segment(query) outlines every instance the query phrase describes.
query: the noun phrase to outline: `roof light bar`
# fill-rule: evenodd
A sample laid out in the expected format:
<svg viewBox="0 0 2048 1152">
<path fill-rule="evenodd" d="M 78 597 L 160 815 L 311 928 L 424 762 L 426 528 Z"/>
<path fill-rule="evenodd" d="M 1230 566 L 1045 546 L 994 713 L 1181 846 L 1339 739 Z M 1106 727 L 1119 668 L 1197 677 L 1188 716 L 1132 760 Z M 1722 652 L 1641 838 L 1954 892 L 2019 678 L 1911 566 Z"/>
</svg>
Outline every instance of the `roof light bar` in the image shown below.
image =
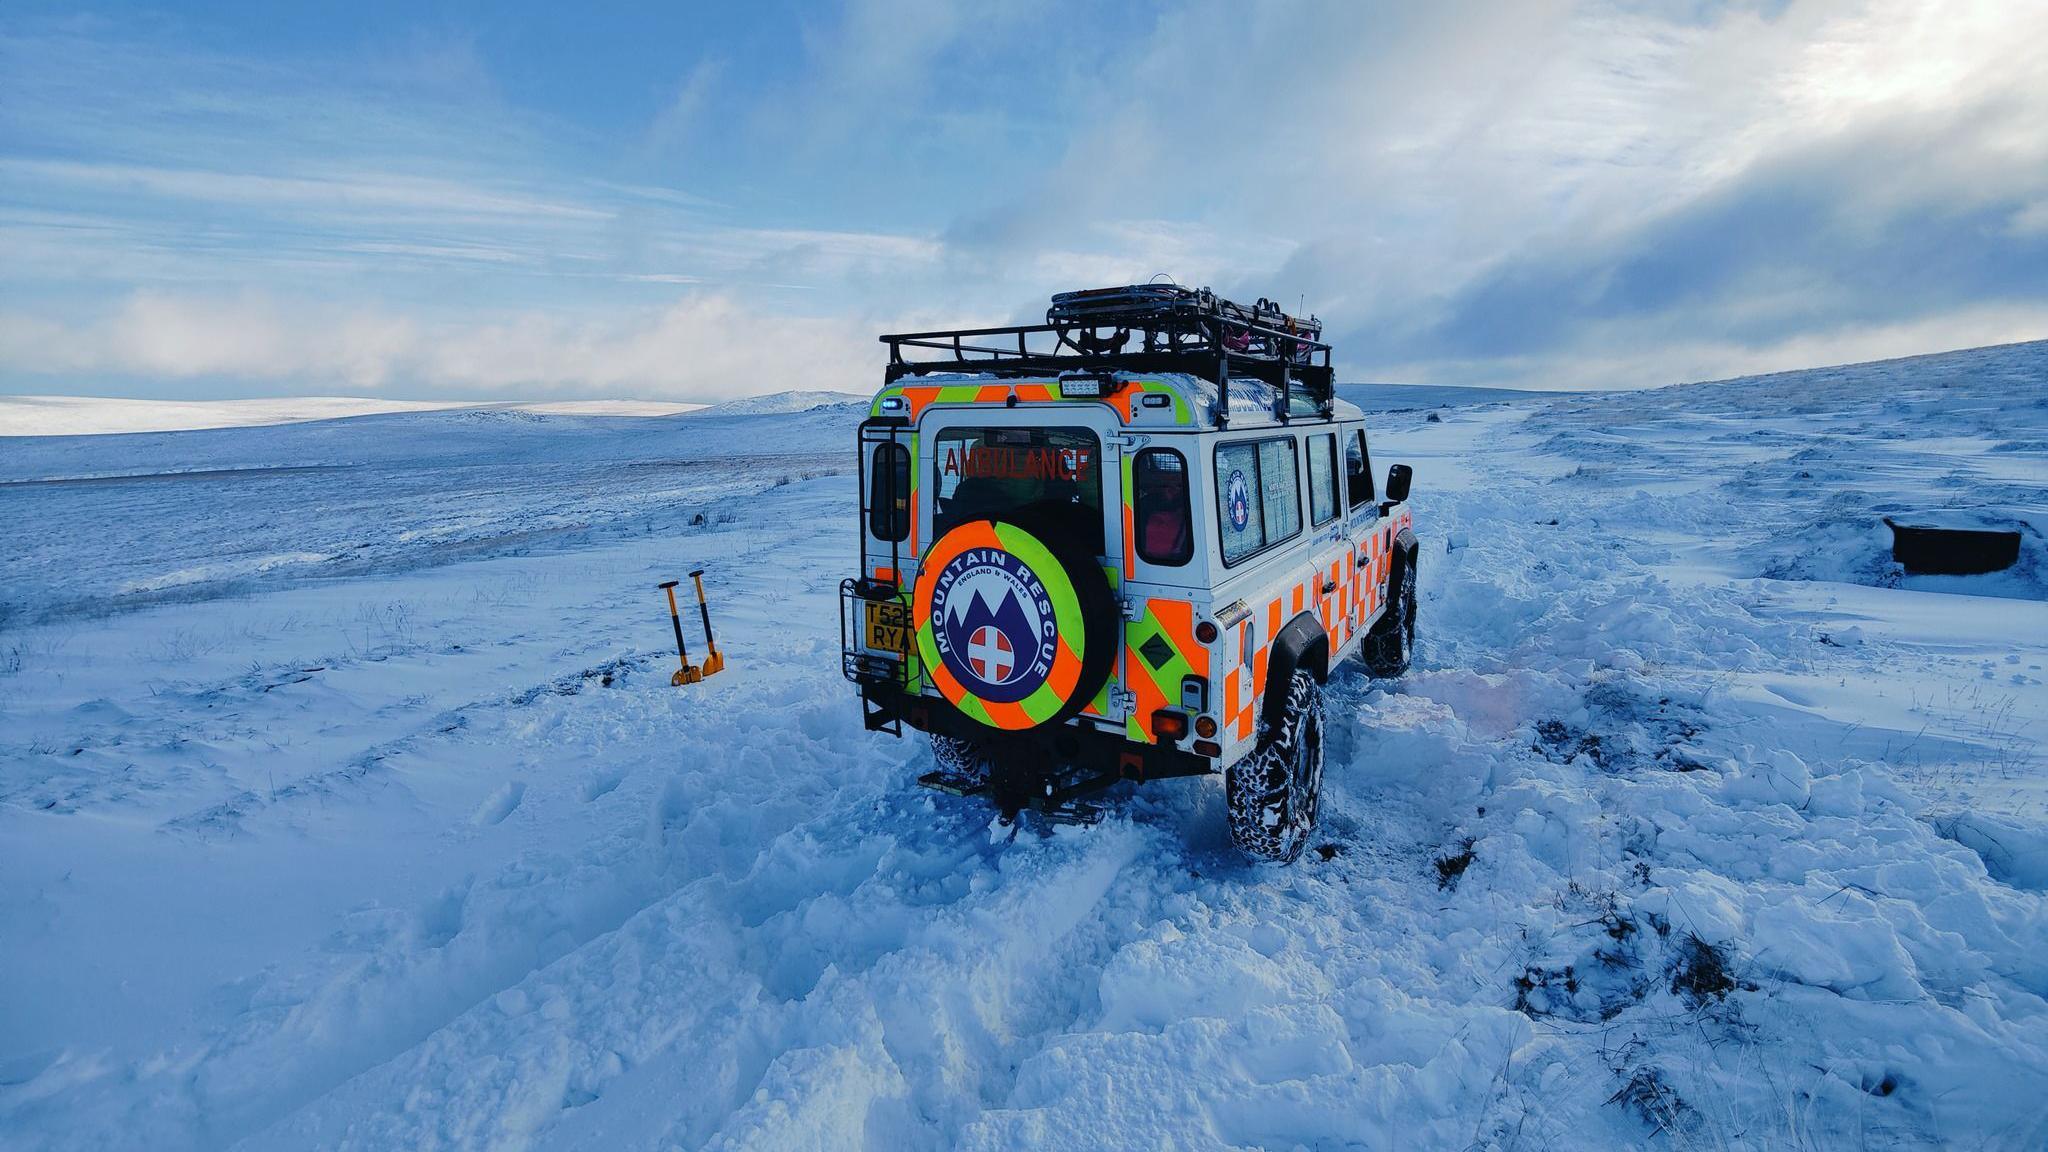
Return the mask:
<svg viewBox="0 0 2048 1152">
<path fill-rule="evenodd" d="M 1061 375 L 1059 383 L 1062 397 L 1073 399 L 1100 399 L 1114 394 L 1121 387 L 1121 382 L 1112 376 L 1082 375 Z"/>
</svg>

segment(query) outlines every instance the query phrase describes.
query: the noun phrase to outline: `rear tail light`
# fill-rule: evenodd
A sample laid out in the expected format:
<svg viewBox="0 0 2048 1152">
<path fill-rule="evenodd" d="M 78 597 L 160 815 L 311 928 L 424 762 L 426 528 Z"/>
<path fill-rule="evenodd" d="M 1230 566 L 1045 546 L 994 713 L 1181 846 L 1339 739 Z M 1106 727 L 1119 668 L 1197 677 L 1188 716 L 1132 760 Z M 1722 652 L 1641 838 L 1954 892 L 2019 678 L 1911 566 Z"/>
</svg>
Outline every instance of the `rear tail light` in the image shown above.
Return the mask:
<svg viewBox="0 0 2048 1152">
<path fill-rule="evenodd" d="M 1221 756 L 1221 748 L 1217 743 L 1205 740 L 1196 740 L 1192 746 L 1192 750 L 1198 755 L 1211 758 L 1217 758 Z"/>
<path fill-rule="evenodd" d="M 1177 742 L 1188 734 L 1188 718 L 1186 714 L 1176 710 L 1162 709 L 1152 713 L 1152 726 L 1156 741 L 1162 743 Z"/>
<path fill-rule="evenodd" d="M 1206 739 L 1215 736 L 1217 729 L 1217 722 L 1212 716 L 1201 716 L 1195 720 L 1195 730 L 1197 735 Z"/>
</svg>

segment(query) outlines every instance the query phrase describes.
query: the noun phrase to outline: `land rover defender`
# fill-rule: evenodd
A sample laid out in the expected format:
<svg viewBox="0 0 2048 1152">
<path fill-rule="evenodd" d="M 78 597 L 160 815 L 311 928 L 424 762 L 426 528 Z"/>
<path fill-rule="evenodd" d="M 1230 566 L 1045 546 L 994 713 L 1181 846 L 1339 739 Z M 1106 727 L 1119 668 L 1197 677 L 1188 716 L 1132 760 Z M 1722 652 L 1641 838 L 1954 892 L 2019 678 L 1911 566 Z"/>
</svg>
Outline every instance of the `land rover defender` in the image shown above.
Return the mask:
<svg viewBox="0 0 2048 1152">
<path fill-rule="evenodd" d="M 1245 308 L 1205 290 L 1153 284 L 1057 294 L 1042 325 L 889 335 L 885 383 L 860 427 L 860 573 L 841 584 L 843 670 L 859 691 L 868 729 L 901 734 L 905 725 L 929 734 L 937 766 L 920 783 L 959 795 L 987 796 L 1007 818 L 1029 809 L 1054 819 L 1092 819 L 1099 810 L 1085 798 L 1118 782 L 1221 773 L 1232 840 L 1252 858 L 1293 861 L 1316 827 L 1324 747 L 1323 681 L 1347 659 L 1378 677 L 1402 674 L 1414 649 L 1417 541 L 1407 503 L 1410 469 L 1397 464 L 1375 485 L 1363 413 L 1338 398 L 1319 320 L 1288 315 L 1266 299 Z"/>
</svg>

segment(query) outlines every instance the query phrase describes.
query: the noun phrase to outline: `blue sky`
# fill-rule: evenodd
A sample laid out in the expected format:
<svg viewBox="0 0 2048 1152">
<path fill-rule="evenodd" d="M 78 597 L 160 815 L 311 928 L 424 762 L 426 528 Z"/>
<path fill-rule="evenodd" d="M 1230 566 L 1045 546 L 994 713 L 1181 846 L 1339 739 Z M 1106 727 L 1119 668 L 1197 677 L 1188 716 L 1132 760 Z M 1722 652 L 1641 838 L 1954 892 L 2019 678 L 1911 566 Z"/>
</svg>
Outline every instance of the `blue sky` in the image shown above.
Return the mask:
<svg viewBox="0 0 2048 1152">
<path fill-rule="evenodd" d="M 1053 290 L 1170 275 L 1232 294 L 1304 301 L 1329 322 L 1344 379 L 1561 387 L 1636 386 L 2048 336 L 2048 5 L 1944 3 L 1093 4 L 1033 0 L 639 5 L 504 3 L 57 7 L 16 0 L 0 11 L 0 392 L 195 397 L 295 394 L 713 399 L 784 388 L 872 388 L 885 329 L 1034 319 Z"/>
</svg>

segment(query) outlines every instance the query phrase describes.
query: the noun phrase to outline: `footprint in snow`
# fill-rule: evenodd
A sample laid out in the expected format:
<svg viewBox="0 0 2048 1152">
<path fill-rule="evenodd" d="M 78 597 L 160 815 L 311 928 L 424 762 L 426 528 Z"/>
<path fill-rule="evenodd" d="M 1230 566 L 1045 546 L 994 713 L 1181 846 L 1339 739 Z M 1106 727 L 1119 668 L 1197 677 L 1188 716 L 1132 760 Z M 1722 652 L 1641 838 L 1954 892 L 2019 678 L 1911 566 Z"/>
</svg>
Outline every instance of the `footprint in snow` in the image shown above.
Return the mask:
<svg viewBox="0 0 2048 1152">
<path fill-rule="evenodd" d="M 472 823 L 480 826 L 495 825 L 503 821 L 517 808 L 523 797 L 525 785 L 522 781 L 511 781 L 499 787 L 479 805 L 472 819 Z"/>
<path fill-rule="evenodd" d="M 615 790 L 623 780 L 625 773 L 622 768 L 609 768 L 598 773 L 584 783 L 582 797 L 585 802 L 593 802 Z"/>
</svg>

